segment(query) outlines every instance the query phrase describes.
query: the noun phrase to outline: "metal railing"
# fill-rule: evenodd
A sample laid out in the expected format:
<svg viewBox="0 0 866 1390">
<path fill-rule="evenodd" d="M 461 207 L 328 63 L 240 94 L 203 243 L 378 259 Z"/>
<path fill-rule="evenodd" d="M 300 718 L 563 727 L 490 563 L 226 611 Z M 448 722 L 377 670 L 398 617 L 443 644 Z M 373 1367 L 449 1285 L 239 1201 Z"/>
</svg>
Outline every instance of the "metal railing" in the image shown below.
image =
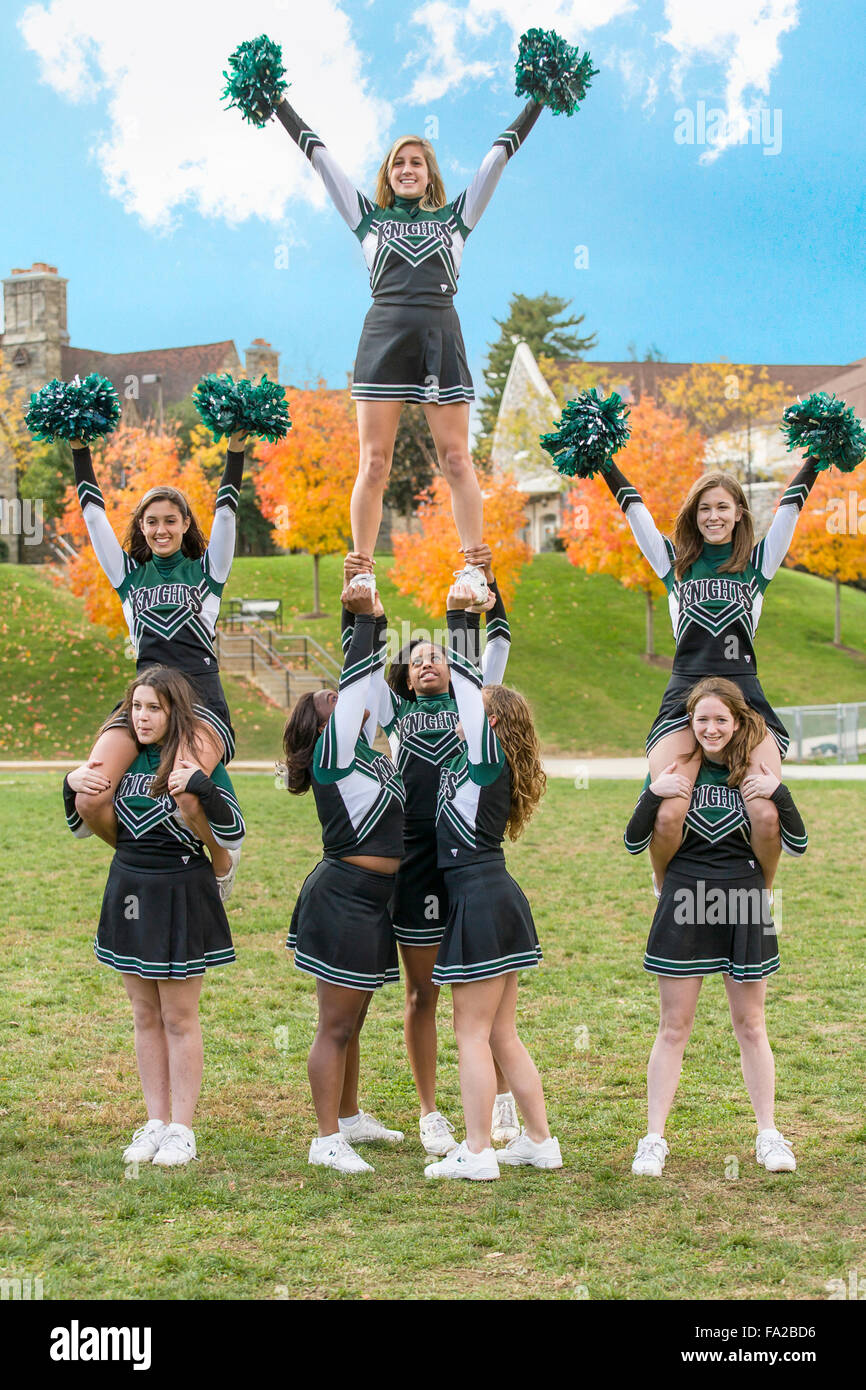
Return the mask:
<svg viewBox="0 0 866 1390">
<path fill-rule="evenodd" d="M 265 639 L 277 636 L 271 632 L 239 633 L 217 629 L 216 637 L 216 653 L 220 666 L 231 672 L 230 665 L 237 674 L 237 662 L 241 662 L 250 675 L 271 698 L 282 702 L 286 709 L 290 708 L 294 698 L 310 687 L 311 682 L 322 688 L 336 684 L 339 678 L 340 669 L 327 652 L 319 648 L 320 656 L 307 654 L 303 676 L 285 660 L 273 642 Z M 318 648 L 313 639 L 305 639 Z M 327 669 L 327 660 L 333 669 Z"/>
<path fill-rule="evenodd" d="M 790 740 L 789 757 L 796 761 L 831 759 L 841 764 L 857 762 L 860 753 L 866 753 L 866 701 L 823 705 L 777 707 L 776 711 L 788 730 Z"/>
</svg>

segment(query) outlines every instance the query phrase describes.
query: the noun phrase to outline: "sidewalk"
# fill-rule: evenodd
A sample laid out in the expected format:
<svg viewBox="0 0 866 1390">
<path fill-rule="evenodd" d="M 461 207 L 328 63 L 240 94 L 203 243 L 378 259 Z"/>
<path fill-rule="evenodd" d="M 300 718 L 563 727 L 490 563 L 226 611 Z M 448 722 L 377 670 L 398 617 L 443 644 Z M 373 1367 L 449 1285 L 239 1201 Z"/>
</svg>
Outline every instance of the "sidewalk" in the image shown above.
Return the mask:
<svg viewBox="0 0 866 1390">
<path fill-rule="evenodd" d="M 612 780 L 644 781 L 648 764 L 643 756 L 630 758 L 544 759 L 543 765 L 548 777 L 573 781 Z M 866 780 L 866 764 L 828 764 L 818 765 L 785 763 L 784 768 L 785 780 Z M 13 761 L 0 761 L 0 776 L 7 773 L 63 772 L 79 764 L 77 760 Z M 237 759 L 230 764 L 231 773 L 258 773 L 273 774 L 274 762 Z"/>
</svg>

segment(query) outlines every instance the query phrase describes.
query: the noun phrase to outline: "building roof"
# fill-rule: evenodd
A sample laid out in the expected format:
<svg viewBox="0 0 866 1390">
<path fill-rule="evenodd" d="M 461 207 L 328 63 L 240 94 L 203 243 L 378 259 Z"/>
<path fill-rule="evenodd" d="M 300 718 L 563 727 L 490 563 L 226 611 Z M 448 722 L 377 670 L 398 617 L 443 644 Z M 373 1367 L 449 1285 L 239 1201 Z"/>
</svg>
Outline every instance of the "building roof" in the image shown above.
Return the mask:
<svg viewBox="0 0 866 1390">
<path fill-rule="evenodd" d="M 157 383 L 141 387 L 140 378 L 148 374 L 161 376 L 163 405 L 175 404 L 190 394 L 203 375 L 239 369 L 241 365 L 234 341 L 226 340 L 216 343 L 124 353 L 108 353 L 70 346 L 62 347 L 62 372 L 65 380 L 94 371 L 108 377 L 123 400 L 129 377 L 138 377 L 141 403 L 157 400 Z"/>
<path fill-rule="evenodd" d="M 866 358 L 863 358 L 840 370 L 837 369 L 837 374 L 821 382 L 817 388 L 843 399 L 847 405 L 853 408 L 855 414 L 862 420 L 866 417 Z"/>
<path fill-rule="evenodd" d="M 658 395 L 658 382 L 666 378 L 675 378 L 689 371 L 696 364 L 631 360 L 623 362 L 605 362 L 587 361 L 583 365 L 597 370 L 599 380 L 611 383 L 615 388 L 617 383 L 628 384 L 635 399 L 644 394 Z M 793 395 L 802 396 L 822 387 L 823 382 L 851 369 L 844 364 L 759 364 L 748 364 L 758 370 L 765 366 L 770 382 L 782 382 L 791 389 Z M 556 375 L 563 379 L 572 363 L 559 358 L 556 364 Z"/>
</svg>

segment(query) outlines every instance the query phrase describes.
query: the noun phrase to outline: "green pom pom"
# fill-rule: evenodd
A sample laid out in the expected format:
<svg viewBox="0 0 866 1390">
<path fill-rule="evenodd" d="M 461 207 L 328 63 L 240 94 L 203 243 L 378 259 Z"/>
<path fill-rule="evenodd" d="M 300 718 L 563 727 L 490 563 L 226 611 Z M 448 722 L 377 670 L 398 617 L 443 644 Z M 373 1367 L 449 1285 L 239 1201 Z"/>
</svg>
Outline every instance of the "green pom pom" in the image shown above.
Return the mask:
<svg viewBox="0 0 866 1390">
<path fill-rule="evenodd" d="M 121 409 L 117 392 L 109 379 L 97 373 L 90 373 L 82 380 L 77 376 L 69 383 L 54 379 L 30 397 L 30 405 L 25 416 L 26 427 L 36 439 L 49 441 L 59 437 L 67 440 L 80 439 L 87 443 L 98 437 L 111 433 L 120 421 Z"/>
<path fill-rule="evenodd" d="M 866 432 L 853 410 L 837 397 L 823 392 L 817 392 L 785 409 L 780 427 L 787 440 L 787 450 L 802 449 L 812 461 L 817 471 L 823 471 L 833 466 L 843 472 L 852 472 L 866 455 Z"/>
<path fill-rule="evenodd" d="M 565 114 L 570 116 L 579 109 L 579 103 L 584 99 L 592 78 L 599 70 L 594 69 L 588 52 L 579 58 L 578 50 L 553 31 L 534 28 L 521 35 L 515 72 L 517 79 L 516 91 L 548 106 L 554 114 Z"/>
<path fill-rule="evenodd" d="M 551 455 L 553 465 L 562 475 L 587 479 L 593 477 L 597 471 L 606 473 L 612 465 L 613 455 L 625 445 L 630 434 L 627 418 L 629 411 L 616 392 L 602 400 L 592 387 L 566 403 L 556 430 L 540 436 L 541 447 Z"/>
<path fill-rule="evenodd" d="M 284 387 L 264 376 L 256 387 L 247 378 L 235 382 L 230 373 L 221 375 L 211 374 L 204 376 L 193 392 L 194 404 L 204 424 L 214 434 L 214 438 L 229 437 L 239 431 L 265 438 L 272 442 L 284 437 L 291 427 Z"/>
<path fill-rule="evenodd" d="M 282 100 L 289 84 L 285 80 L 281 47 L 263 34 L 254 40 L 241 43 L 228 60 L 231 71 L 222 73 L 227 82 L 222 95 L 230 107 L 237 106 L 246 120 L 257 126 L 264 126 Z"/>
</svg>

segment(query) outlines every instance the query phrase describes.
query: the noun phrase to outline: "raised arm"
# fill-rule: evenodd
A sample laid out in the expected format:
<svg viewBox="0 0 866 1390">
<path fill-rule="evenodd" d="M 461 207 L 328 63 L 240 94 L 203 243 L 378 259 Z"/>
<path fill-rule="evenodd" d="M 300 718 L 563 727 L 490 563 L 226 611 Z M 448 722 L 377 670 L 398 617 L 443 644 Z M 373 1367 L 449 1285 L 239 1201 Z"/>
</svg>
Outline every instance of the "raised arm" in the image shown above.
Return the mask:
<svg viewBox="0 0 866 1390">
<path fill-rule="evenodd" d="M 813 462 L 808 458 L 783 493 L 767 533 L 754 549 L 752 556 L 752 562 L 759 575 L 767 582 L 773 577 L 782 563 L 790 546 L 799 517 L 806 500 L 817 478 L 817 471 Z"/>
<path fill-rule="evenodd" d="M 481 669 L 484 685 L 493 685 L 502 683 L 510 652 L 511 635 L 504 604 L 494 577 L 488 580 L 488 586 L 495 598 L 495 603 L 486 616 L 486 645 L 481 658 Z"/>
<path fill-rule="evenodd" d="M 297 113 L 284 99 L 276 108 L 276 115 L 321 179 L 336 209 L 353 232 L 358 234 L 362 222 L 374 209 L 375 205 L 353 185 L 349 178 L 339 166 L 318 135 L 308 128 Z"/>
<path fill-rule="evenodd" d="M 384 649 L 374 647 L 376 619 L 372 613 L 355 615 L 351 641 L 348 647 L 338 688 L 338 696 L 335 708 L 322 734 L 319 746 L 318 764 L 321 771 L 333 773 L 350 768 L 354 760 L 356 744 L 364 723 L 364 713 L 368 706 L 372 673 L 377 664 L 384 661 Z"/>
<path fill-rule="evenodd" d="M 73 442 L 73 459 L 75 486 L 89 536 L 98 560 L 113 588 L 118 589 L 126 576 L 138 566 L 122 548 L 106 515 L 104 499 L 95 476 L 90 449 L 86 446 L 79 447 Z"/>
<path fill-rule="evenodd" d="M 675 555 L 672 543 L 660 533 L 650 513 L 637 490 L 628 481 L 616 465 L 612 464 L 602 475 L 617 504 L 623 512 L 640 550 L 659 578 L 664 581 L 674 567 Z"/>
<path fill-rule="evenodd" d="M 213 521 L 209 541 L 203 562 L 205 570 L 217 583 L 224 583 L 228 578 L 233 561 L 236 538 L 236 521 L 245 460 L 244 449 L 231 448 L 237 442 L 233 439 L 227 448 L 224 470 L 217 496 Z"/>
<path fill-rule="evenodd" d="M 480 670 L 467 656 L 467 632 L 466 613 L 461 609 L 449 608 L 447 614 L 449 641 L 448 658 L 452 683 L 460 721 L 466 742 L 471 779 L 476 782 L 495 781 L 505 761 L 503 751 L 487 719 L 482 694 L 482 679 Z"/>
<path fill-rule="evenodd" d="M 494 142 L 469 186 L 454 202 L 455 211 L 469 232 L 475 227 L 489 202 L 508 161 L 520 147 L 541 113 L 543 105 L 531 99 L 523 108 L 515 120 Z"/>
<path fill-rule="evenodd" d="M 372 674 L 368 698 L 369 716 L 363 728 L 364 735 L 371 747 L 380 725 L 387 733 L 391 727 L 397 711 L 397 698 L 387 685 L 384 677 L 387 618 L 383 611 L 375 616 L 374 641 L 374 651 L 377 655 Z M 354 629 L 355 615 L 343 605 L 341 613 L 341 647 L 345 658 L 351 645 Z"/>
</svg>

